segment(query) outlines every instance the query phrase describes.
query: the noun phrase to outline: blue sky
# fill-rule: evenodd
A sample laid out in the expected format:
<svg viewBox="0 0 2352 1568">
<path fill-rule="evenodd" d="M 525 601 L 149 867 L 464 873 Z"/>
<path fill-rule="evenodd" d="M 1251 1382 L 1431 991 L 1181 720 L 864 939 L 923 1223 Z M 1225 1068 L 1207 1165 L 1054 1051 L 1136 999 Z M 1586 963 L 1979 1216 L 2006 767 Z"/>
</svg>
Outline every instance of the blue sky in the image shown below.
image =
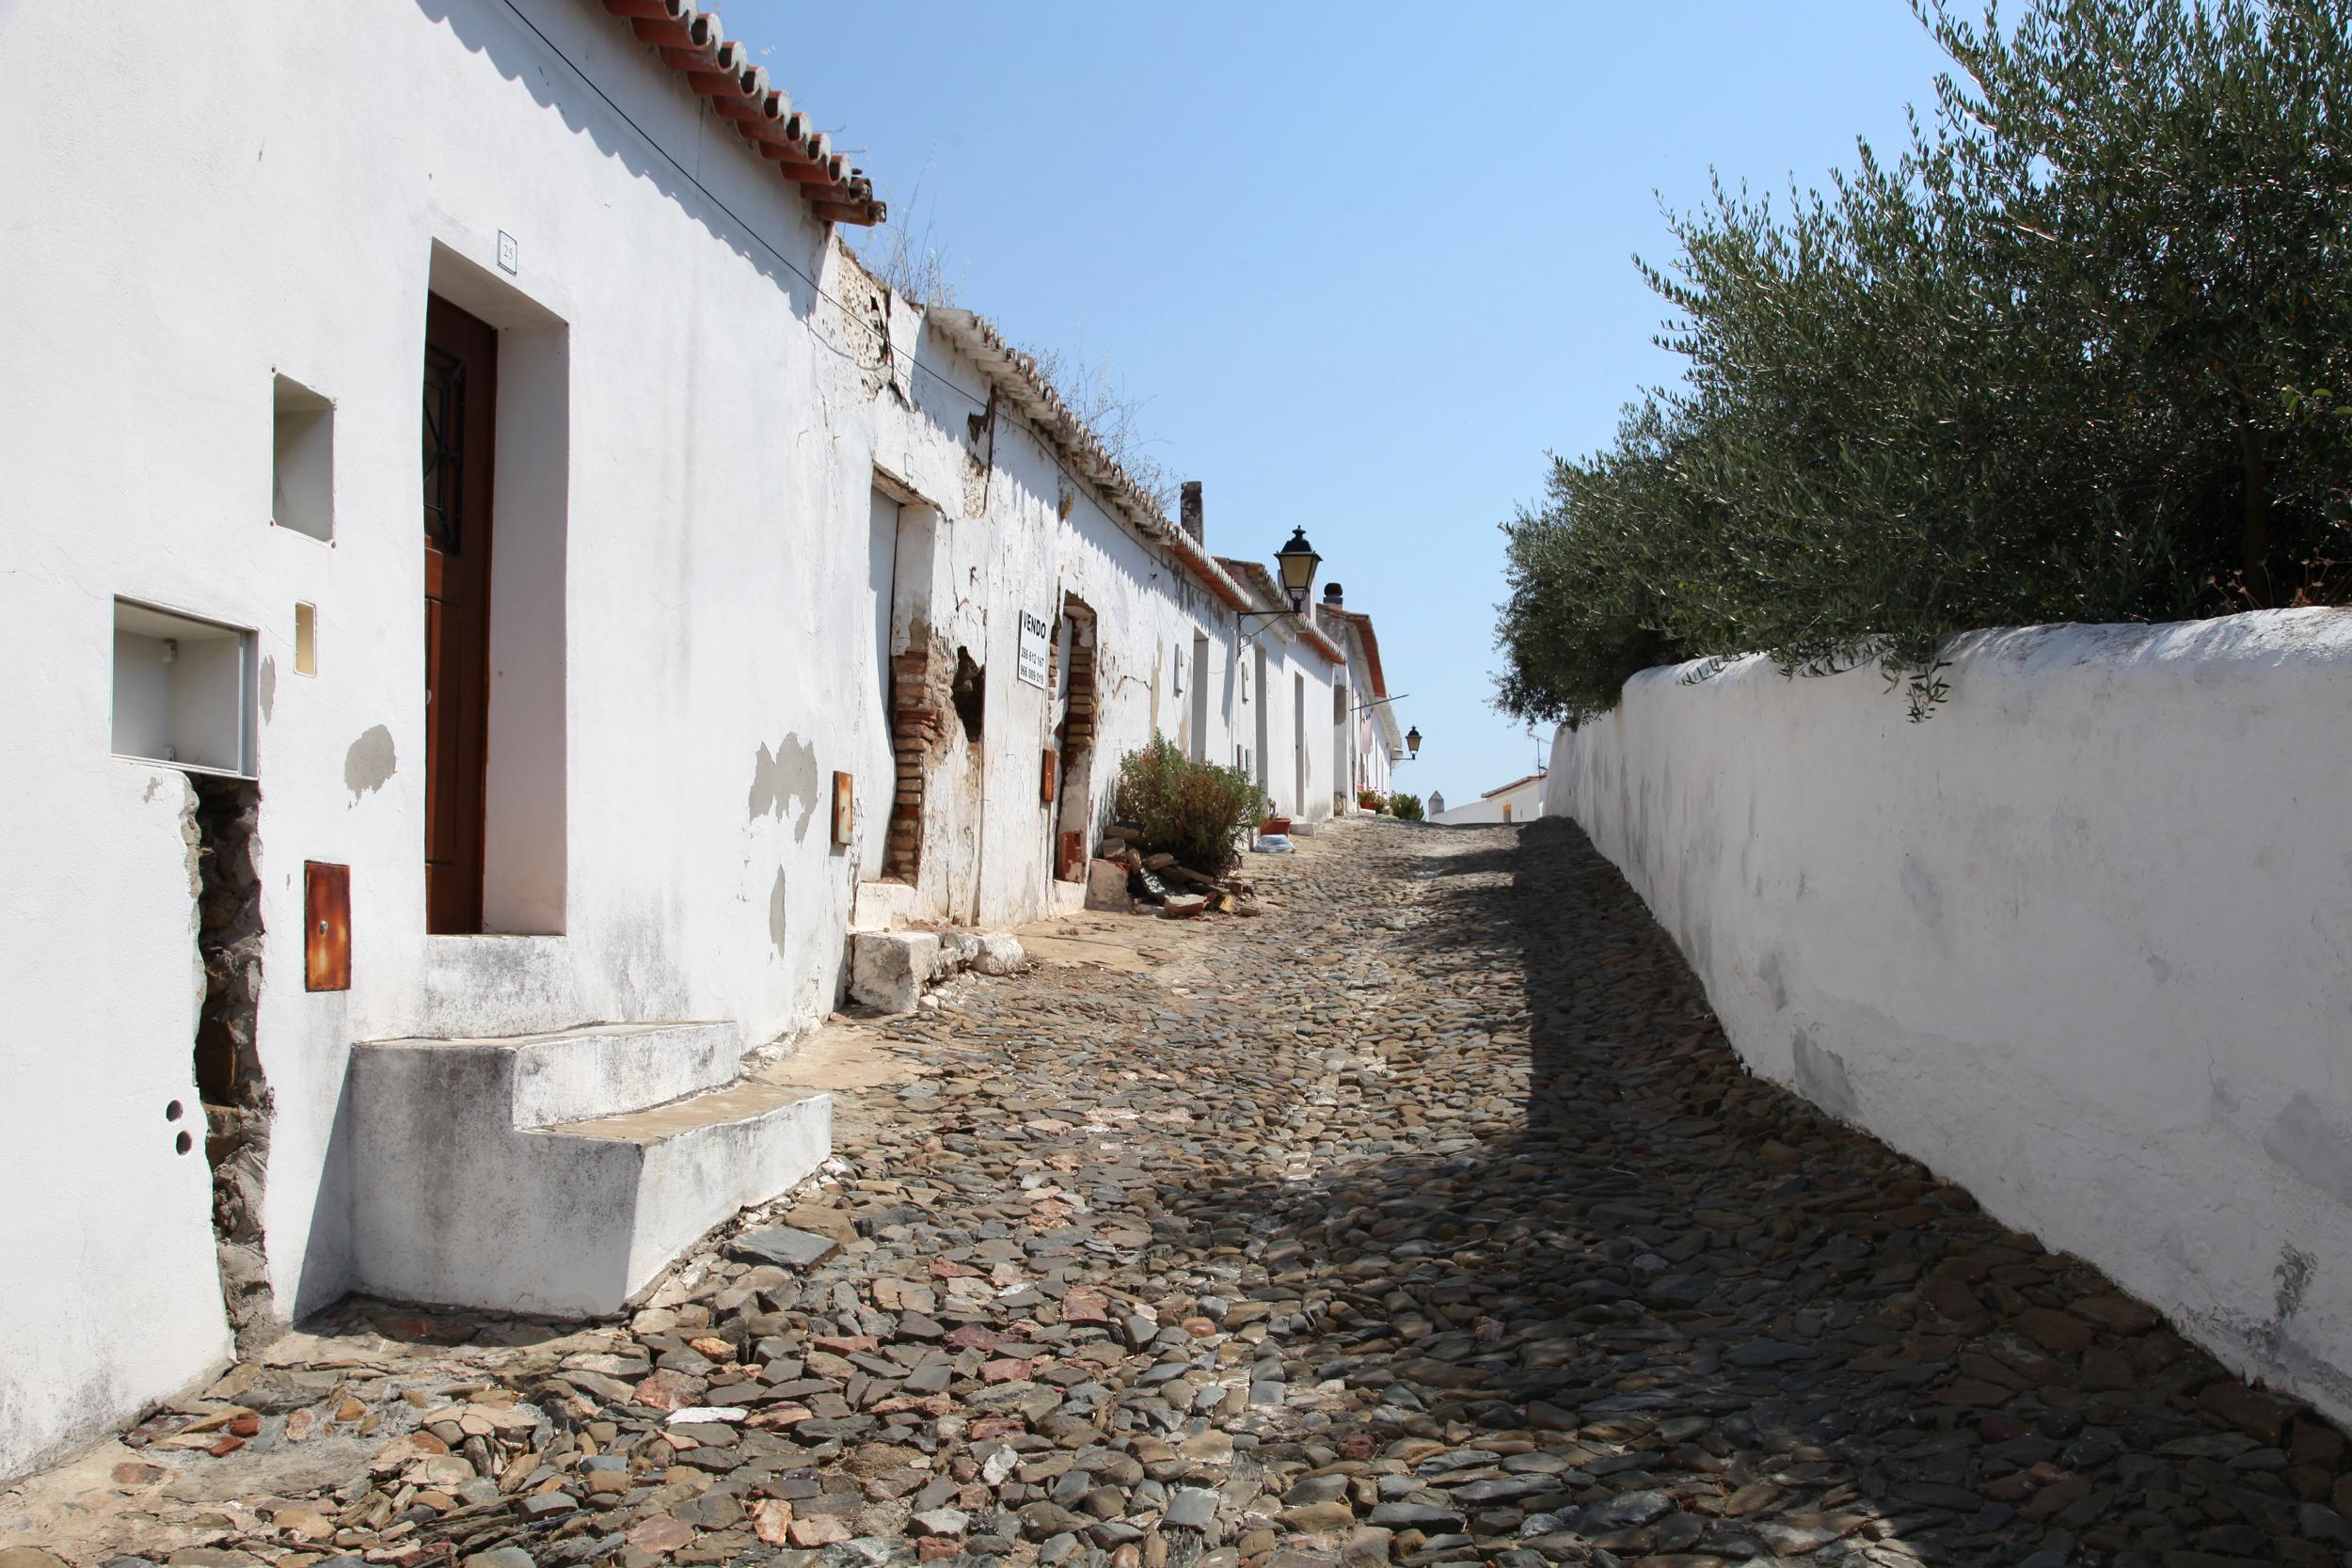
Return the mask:
<svg viewBox="0 0 2352 1568">
<path fill-rule="evenodd" d="M 1204 484 L 1208 543 L 1221 554 L 1267 556 L 1302 523 L 1354 608 L 1375 614 L 1400 717 L 1427 737 L 1399 785 L 1459 801 L 1533 769 L 1536 744 L 1490 707 L 1493 606 L 1502 597 L 1501 521 L 1541 491 L 1548 451 L 1580 454 L 1608 441 L 1627 398 L 1677 369 L 1649 341 L 1663 313 L 1630 258 L 1670 259 L 1661 210 L 1703 202 L 1711 174 L 1772 189 L 1851 163 L 1857 134 L 1887 148 L 1902 139 L 1905 104 L 1929 105 L 1940 57 L 1900 0 L 1619 6 L 964 6 L 730 0 L 726 31 L 753 45 L 777 82 L 872 173 L 898 215 L 929 226 L 962 304 L 992 316 L 1016 341 L 1101 364 L 1136 399 L 1158 462 Z"/>
</svg>

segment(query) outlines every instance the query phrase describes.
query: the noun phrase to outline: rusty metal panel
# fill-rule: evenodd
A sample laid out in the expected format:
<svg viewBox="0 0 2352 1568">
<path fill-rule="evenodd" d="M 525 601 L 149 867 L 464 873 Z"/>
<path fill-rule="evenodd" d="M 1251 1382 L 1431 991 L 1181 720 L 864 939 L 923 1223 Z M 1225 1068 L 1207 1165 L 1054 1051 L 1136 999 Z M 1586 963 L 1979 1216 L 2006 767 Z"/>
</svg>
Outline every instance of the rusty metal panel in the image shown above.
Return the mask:
<svg viewBox="0 0 2352 1568">
<path fill-rule="evenodd" d="M 306 955 L 306 990 L 312 991 L 348 990 L 351 981 L 350 876 L 348 865 L 305 861 L 304 868 Z"/>
<path fill-rule="evenodd" d="M 833 774 L 832 844 L 845 847 L 852 843 L 855 830 L 855 811 L 853 775 L 848 772 L 835 770 Z"/>
<path fill-rule="evenodd" d="M 1041 801 L 1050 805 L 1056 798 L 1058 770 L 1059 755 L 1057 750 L 1049 748 L 1042 752 L 1041 784 Z"/>
</svg>

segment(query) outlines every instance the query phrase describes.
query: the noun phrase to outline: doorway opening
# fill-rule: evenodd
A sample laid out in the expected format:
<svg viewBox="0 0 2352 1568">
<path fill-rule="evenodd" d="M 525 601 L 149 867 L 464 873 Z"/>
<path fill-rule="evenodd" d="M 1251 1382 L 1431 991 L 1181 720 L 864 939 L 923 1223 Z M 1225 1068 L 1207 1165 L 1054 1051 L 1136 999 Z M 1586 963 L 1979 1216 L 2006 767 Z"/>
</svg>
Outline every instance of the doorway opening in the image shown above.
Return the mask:
<svg viewBox="0 0 2352 1568">
<path fill-rule="evenodd" d="M 1335 813 L 1344 816 L 1355 804 L 1354 749 L 1350 733 L 1350 694 L 1348 687 L 1343 683 L 1333 687 L 1333 797 Z"/>
<path fill-rule="evenodd" d="M 1062 715 L 1055 737 L 1059 768 L 1055 793 L 1055 875 L 1059 881 L 1081 882 L 1086 879 L 1092 847 L 1093 807 L 1090 796 L 1097 705 L 1096 679 L 1097 624 L 1093 609 L 1075 594 L 1065 594 L 1063 609 L 1069 645 Z"/>
<path fill-rule="evenodd" d="M 1294 790 L 1290 807 L 1302 816 L 1306 815 L 1308 803 L 1308 712 L 1307 689 L 1303 673 L 1294 676 Z"/>
<path fill-rule="evenodd" d="M 1261 645 L 1254 649 L 1254 680 L 1246 683 L 1244 696 L 1254 708 L 1254 724 L 1253 778 L 1261 792 L 1271 794 L 1269 772 L 1270 689 L 1268 686 L 1268 659 L 1264 648 Z"/>
<path fill-rule="evenodd" d="M 437 934 L 559 935 L 565 929 L 567 895 L 567 585 L 569 462 L 569 326 L 498 276 L 437 244 L 432 251 L 421 380 L 421 496 L 425 556 L 426 929 Z"/>
<path fill-rule="evenodd" d="M 1190 676 L 1192 681 L 1190 715 L 1191 732 L 1189 752 L 1193 761 L 1203 764 L 1209 760 L 1209 641 L 1205 633 L 1195 632 L 1192 641 Z"/>
<path fill-rule="evenodd" d="M 428 931 L 444 935 L 482 932 L 492 526 L 498 334 L 489 325 L 436 294 L 428 299 L 422 399 L 422 510 L 425 559 L 426 896 Z"/>
<path fill-rule="evenodd" d="M 919 886 L 931 831 L 933 780 L 950 751 L 949 689 L 955 670 L 930 626 L 933 580 L 936 576 L 941 514 L 884 479 L 877 468 L 870 552 L 881 553 L 882 529 L 889 531 L 889 600 L 876 607 L 877 616 L 887 618 L 887 634 L 878 633 L 889 650 L 889 735 L 893 759 L 893 787 L 878 879 Z"/>
</svg>

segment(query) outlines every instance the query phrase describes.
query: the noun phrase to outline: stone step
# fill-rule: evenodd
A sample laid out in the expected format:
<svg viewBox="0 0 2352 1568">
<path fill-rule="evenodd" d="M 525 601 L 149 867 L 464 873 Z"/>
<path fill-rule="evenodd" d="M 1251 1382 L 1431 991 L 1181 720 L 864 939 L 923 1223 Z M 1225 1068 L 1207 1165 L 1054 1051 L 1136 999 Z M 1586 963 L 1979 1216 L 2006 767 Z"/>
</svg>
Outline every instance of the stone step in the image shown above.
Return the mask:
<svg viewBox="0 0 2352 1568">
<path fill-rule="evenodd" d="M 738 1074 L 742 1052 L 736 1026 L 725 1022 L 680 1022 L 634 1024 L 597 1024 L 539 1034 L 477 1038 L 412 1037 L 366 1042 L 362 1049 L 482 1056 L 480 1069 L 510 1083 L 513 1124 L 518 1127 L 538 1127 L 645 1109 L 727 1083 Z M 450 1062 L 443 1065 L 470 1078 L 474 1069 Z"/>
<path fill-rule="evenodd" d="M 776 1196 L 810 1173 L 830 1153 L 830 1096 L 735 1080 L 737 1033 L 729 1023 L 612 1025 L 498 1040 L 373 1040 L 354 1049 L 351 1070 L 354 1272 L 358 1289 L 398 1299 L 578 1317 L 613 1313 L 687 1244 L 742 1207 Z"/>
</svg>

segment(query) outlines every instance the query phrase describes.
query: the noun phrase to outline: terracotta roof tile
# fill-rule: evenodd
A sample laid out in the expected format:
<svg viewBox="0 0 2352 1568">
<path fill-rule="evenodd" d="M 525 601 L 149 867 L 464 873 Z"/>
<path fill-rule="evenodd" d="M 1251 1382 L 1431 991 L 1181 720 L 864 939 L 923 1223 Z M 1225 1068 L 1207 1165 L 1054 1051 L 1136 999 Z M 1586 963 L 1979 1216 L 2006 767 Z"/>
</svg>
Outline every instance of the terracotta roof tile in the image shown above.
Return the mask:
<svg viewBox="0 0 2352 1568">
<path fill-rule="evenodd" d="M 1387 697 L 1387 689 L 1378 643 L 1370 616 L 1366 613 L 1349 610 L 1326 603 L 1319 607 L 1318 613 L 1335 616 L 1355 628 L 1363 645 L 1375 699 Z"/>
<path fill-rule="evenodd" d="M 1549 776 L 1545 772 L 1539 771 L 1486 792 L 1481 796 L 1482 800 L 1491 799 L 1522 786 L 1532 782 L 1539 781 Z"/>
<path fill-rule="evenodd" d="M 1232 558 L 1216 557 L 1219 566 L 1249 588 L 1259 602 L 1251 608 L 1263 609 L 1281 606 L 1285 601 L 1272 572 L 1260 562 Z M 1302 640 L 1332 664 L 1344 664 L 1345 651 L 1308 618 L 1300 617 L 1293 621 Z"/>
<path fill-rule="evenodd" d="M 882 222 L 887 212 L 863 170 L 850 167 L 781 90 L 771 87 L 766 70 L 751 62 L 746 45 L 724 38 L 717 12 L 698 9 L 694 0 L 602 0 L 603 9 L 628 22 L 637 39 L 649 46 L 698 93 L 709 100 L 718 113 L 802 195 L 817 216 L 830 222 L 866 226 Z"/>
</svg>

